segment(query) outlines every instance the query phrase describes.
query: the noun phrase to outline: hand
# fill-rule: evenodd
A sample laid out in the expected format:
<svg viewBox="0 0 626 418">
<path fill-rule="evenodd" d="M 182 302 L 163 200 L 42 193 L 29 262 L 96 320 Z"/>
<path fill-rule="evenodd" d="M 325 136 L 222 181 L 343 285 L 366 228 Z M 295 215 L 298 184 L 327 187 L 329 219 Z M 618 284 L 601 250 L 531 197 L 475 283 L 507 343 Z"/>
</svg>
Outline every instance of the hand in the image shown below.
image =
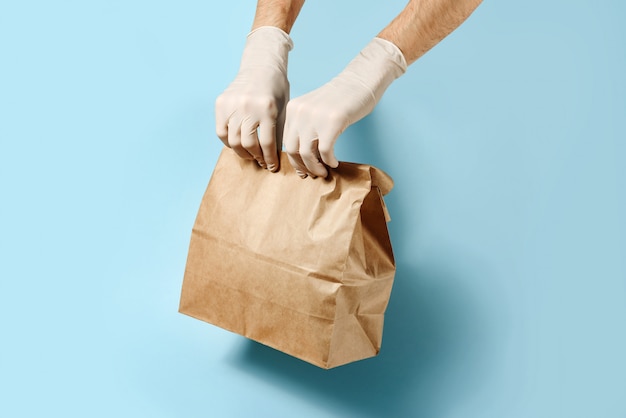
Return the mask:
<svg viewBox="0 0 626 418">
<path fill-rule="evenodd" d="M 287 153 L 291 163 L 303 179 L 308 175 L 315 177 L 326 177 L 328 173 L 326 166 L 334 168 L 339 165 L 334 153 L 334 145 L 339 135 L 350 125 L 363 118 L 372 111 L 389 85 L 406 71 L 407 64 L 401 51 L 392 42 L 379 38 L 374 38 L 348 66 L 336 77 L 320 88 L 290 101 L 287 105 L 284 139 Z"/>
<path fill-rule="evenodd" d="M 279 166 L 278 150 L 282 149 L 282 133 L 284 122 L 286 104 L 289 99 L 289 83 L 287 77 L 287 56 L 293 45 L 288 34 L 276 27 L 263 26 L 250 33 L 245 46 L 239 71 L 233 82 L 228 87 L 216 100 L 215 109 L 217 135 L 225 145 L 231 148 L 242 158 L 256 160 L 259 165 L 273 172 L 278 170 Z"/>
</svg>

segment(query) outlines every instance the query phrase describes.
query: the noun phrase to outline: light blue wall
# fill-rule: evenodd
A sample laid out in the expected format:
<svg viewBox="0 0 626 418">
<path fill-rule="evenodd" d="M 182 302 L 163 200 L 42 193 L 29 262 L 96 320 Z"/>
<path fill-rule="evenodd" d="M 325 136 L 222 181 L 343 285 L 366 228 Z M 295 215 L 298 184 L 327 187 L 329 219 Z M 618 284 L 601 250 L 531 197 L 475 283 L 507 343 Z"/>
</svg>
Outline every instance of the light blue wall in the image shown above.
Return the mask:
<svg viewBox="0 0 626 418">
<path fill-rule="evenodd" d="M 326 372 L 176 312 L 191 225 L 222 143 L 214 136 L 213 100 L 234 76 L 254 11 L 254 1 L 1 1 L 0 7 L 0 417 L 297 417 L 620 418 L 626 417 L 626 120 L 626 11 L 623 1 L 486 1 L 469 20 L 393 84 L 373 114 L 346 131 L 336 147 L 340 159 L 371 163 L 391 173 L 397 184 L 388 199 L 398 272 L 388 312 L 383 350 L 380 357 Z M 402 7 L 405 1 L 308 1 L 292 33 L 296 47 L 289 58 L 293 97 L 304 93 L 331 79 Z"/>
</svg>

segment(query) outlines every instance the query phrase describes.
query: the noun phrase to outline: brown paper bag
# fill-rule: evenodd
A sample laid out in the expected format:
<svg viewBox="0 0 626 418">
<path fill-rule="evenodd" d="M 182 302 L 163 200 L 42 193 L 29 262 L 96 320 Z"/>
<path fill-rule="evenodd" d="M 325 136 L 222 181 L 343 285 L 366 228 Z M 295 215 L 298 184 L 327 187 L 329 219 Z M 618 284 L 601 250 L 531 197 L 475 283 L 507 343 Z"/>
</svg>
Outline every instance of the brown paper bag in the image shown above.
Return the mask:
<svg viewBox="0 0 626 418">
<path fill-rule="evenodd" d="M 180 304 L 180 312 L 242 335 L 323 368 L 329 368 L 377 355 L 381 347 L 384 313 L 388 303 L 395 271 L 395 265 L 386 224 L 388 217 L 382 197 L 394 186 L 391 177 L 371 166 L 343 162 L 325 179 L 302 179 L 297 176 L 284 153 L 281 157 L 281 167 L 279 173 L 271 173 L 258 167 L 255 162 L 240 159 L 231 149 L 225 148 L 218 161 L 200 207 L 192 233 Z"/>
</svg>

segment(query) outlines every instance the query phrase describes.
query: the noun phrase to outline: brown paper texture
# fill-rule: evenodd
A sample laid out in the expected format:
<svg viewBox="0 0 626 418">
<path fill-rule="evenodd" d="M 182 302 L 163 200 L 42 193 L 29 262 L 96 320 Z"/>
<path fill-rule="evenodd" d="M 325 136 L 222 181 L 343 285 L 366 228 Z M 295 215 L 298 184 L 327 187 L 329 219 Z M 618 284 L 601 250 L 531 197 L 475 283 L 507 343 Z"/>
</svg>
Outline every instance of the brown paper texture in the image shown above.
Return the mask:
<svg viewBox="0 0 626 418">
<path fill-rule="evenodd" d="M 301 179 L 290 165 L 285 154 L 281 155 L 281 167 L 279 173 L 271 173 L 258 167 L 255 162 L 241 159 L 230 149 L 224 147 L 203 198 L 192 232 L 180 303 L 180 312 L 229 330 L 324 368 L 329 368 L 377 355 L 381 347 L 384 313 L 388 303 L 395 272 L 395 264 L 386 224 L 388 214 L 382 198 L 394 186 L 390 176 L 372 166 L 342 162 L 326 179 Z"/>
</svg>

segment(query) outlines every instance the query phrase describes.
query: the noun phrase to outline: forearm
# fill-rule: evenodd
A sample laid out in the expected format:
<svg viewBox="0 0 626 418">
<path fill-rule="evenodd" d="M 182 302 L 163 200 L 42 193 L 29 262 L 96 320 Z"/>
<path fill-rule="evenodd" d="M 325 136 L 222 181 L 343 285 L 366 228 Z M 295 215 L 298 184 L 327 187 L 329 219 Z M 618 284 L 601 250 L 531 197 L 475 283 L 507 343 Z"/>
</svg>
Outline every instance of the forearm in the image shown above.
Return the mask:
<svg viewBox="0 0 626 418">
<path fill-rule="evenodd" d="M 388 26 L 379 33 L 378 37 L 391 41 L 401 50 L 408 64 L 412 63 L 424 54 L 445 37 L 463 23 L 481 2 L 483 0 L 410 0 L 405 8 Z"/>
<path fill-rule="evenodd" d="M 274 26 L 279 28 L 289 34 L 292 27 L 303 5 L 305 0 L 258 0 L 255 17 L 253 23 L 252 30 L 262 26 Z"/>
</svg>

